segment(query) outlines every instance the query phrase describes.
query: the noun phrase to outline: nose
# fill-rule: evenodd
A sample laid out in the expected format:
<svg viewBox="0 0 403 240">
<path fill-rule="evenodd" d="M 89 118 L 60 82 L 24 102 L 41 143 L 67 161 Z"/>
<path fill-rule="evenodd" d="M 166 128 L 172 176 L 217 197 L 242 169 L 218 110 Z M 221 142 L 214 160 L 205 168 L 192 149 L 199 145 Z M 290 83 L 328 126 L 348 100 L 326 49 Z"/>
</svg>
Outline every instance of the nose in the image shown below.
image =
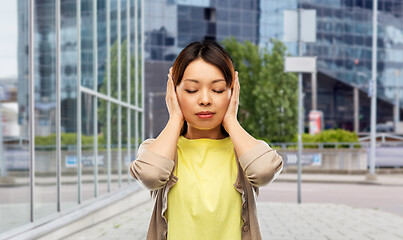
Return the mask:
<svg viewBox="0 0 403 240">
<path fill-rule="evenodd" d="M 211 105 L 211 98 L 208 90 L 202 90 L 200 96 L 199 101 L 199 105 L 203 106 L 207 106 Z"/>
</svg>

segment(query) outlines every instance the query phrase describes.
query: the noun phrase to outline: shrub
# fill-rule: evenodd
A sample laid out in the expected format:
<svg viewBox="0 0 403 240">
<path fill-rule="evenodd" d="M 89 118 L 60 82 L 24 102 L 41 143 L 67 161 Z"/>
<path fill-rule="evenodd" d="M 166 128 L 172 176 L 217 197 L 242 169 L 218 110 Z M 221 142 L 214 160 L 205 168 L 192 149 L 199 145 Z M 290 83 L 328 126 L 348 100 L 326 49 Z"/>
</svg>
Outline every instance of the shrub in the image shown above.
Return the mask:
<svg viewBox="0 0 403 240">
<path fill-rule="evenodd" d="M 315 148 L 319 147 L 315 144 L 311 145 L 305 143 L 330 143 L 328 144 L 324 144 L 325 149 L 326 148 L 333 148 L 335 144 L 330 144 L 332 143 L 349 142 L 347 143 L 357 142 L 358 144 L 358 137 L 356 133 L 341 129 L 328 129 L 330 130 L 325 130 L 318 134 L 312 135 L 305 133 L 302 136 L 302 141 L 305 145 L 304 144 L 304 148 Z M 298 141 L 298 135 L 295 135 L 293 140 L 296 142 Z M 344 148 L 350 147 L 349 146 L 349 145 L 339 145 Z M 354 147 L 358 148 L 361 146 L 357 145 L 354 145 Z"/>
</svg>

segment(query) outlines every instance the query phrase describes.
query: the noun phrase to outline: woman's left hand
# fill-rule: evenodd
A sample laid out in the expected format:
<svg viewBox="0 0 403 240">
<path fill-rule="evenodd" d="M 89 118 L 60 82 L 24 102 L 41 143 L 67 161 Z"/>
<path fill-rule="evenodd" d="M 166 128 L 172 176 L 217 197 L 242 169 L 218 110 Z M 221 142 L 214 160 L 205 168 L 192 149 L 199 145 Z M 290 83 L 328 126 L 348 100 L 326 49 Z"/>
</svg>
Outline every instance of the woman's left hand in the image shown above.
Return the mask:
<svg viewBox="0 0 403 240">
<path fill-rule="evenodd" d="M 228 127 L 230 123 L 234 121 L 238 121 L 237 119 L 237 115 L 239 103 L 239 99 L 240 87 L 238 76 L 238 72 L 236 70 L 235 75 L 235 81 L 234 86 L 232 91 L 229 105 L 226 113 L 223 119 L 223 123 L 222 124 L 223 126 L 226 130 L 228 133 Z"/>
</svg>

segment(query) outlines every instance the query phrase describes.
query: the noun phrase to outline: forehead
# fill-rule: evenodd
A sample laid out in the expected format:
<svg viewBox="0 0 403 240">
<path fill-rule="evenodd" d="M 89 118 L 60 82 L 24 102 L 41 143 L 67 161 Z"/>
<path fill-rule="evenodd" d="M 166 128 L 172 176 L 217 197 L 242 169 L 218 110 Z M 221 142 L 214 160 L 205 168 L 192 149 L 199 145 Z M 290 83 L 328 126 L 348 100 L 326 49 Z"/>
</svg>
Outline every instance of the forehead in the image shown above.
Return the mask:
<svg viewBox="0 0 403 240">
<path fill-rule="evenodd" d="M 197 59 L 189 64 L 185 70 L 183 77 L 183 81 L 181 82 L 188 83 L 217 83 L 215 82 L 221 83 L 219 82 L 225 83 L 225 79 L 223 74 L 219 68 L 212 64 L 208 63 L 201 59 Z"/>
</svg>

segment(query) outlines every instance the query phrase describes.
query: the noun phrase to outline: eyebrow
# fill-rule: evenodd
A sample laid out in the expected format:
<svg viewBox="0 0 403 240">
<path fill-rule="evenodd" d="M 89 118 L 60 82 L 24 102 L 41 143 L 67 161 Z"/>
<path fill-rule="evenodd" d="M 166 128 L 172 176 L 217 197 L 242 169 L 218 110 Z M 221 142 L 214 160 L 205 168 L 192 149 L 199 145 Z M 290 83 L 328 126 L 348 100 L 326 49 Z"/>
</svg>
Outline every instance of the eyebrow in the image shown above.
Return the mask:
<svg viewBox="0 0 403 240">
<path fill-rule="evenodd" d="M 186 79 L 183 81 L 189 81 L 197 83 L 199 83 L 199 81 L 194 79 Z M 217 80 L 213 80 L 212 83 L 220 82 L 221 81 L 226 81 L 223 79 L 215 79 Z"/>
</svg>

